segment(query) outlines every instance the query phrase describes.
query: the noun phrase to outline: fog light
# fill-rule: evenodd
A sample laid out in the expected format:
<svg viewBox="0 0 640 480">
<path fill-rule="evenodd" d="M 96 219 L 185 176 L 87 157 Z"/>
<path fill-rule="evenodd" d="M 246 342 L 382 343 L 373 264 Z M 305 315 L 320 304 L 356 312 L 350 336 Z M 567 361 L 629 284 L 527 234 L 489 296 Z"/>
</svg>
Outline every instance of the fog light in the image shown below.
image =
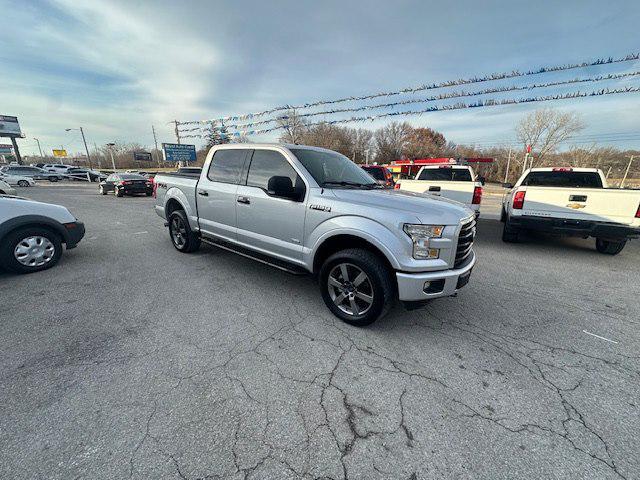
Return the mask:
<svg viewBox="0 0 640 480">
<path fill-rule="evenodd" d="M 424 293 L 431 294 L 435 293 L 439 293 L 443 291 L 445 283 L 445 279 L 438 279 L 440 280 L 429 281 L 425 282 L 423 288 Z"/>
</svg>

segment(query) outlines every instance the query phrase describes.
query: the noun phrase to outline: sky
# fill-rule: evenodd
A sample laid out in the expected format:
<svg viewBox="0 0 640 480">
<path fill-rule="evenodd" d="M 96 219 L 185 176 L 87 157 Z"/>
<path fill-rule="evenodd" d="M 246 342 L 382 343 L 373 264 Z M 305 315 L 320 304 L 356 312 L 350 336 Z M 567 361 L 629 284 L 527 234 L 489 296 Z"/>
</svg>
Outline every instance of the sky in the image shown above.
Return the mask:
<svg viewBox="0 0 640 480">
<path fill-rule="evenodd" d="M 171 120 L 201 120 L 254 112 L 277 106 L 401 89 L 405 87 L 501 72 L 586 61 L 640 52 L 639 29 L 640 1 L 469 1 L 312 1 L 308 0 L 234 1 L 0 0 L 3 24 L 0 30 L 0 115 L 17 115 L 26 138 L 18 140 L 22 154 L 38 154 L 37 137 L 46 153 L 63 146 L 72 153 L 83 150 L 79 130 L 64 131 L 82 126 L 91 147 L 109 142 L 134 142 L 153 147 L 152 124 L 156 128 L 159 143 L 176 141 Z M 640 92 L 591 98 L 430 113 L 423 115 L 346 125 L 374 128 L 394 120 L 406 120 L 414 125 L 434 128 L 456 143 L 479 145 L 515 144 L 514 126 L 525 114 L 543 106 L 575 111 L 588 127 L 572 141 L 583 147 L 595 142 L 627 148 L 640 148 Z M 611 73 L 640 71 L 640 60 L 619 64 L 481 85 L 520 85 Z M 539 89 L 539 95 L 625 86 L 640 87 L 640 76 L 590 85 Z M 479 98 L 515 98 L 532 94 L 513 92 Z M 252 141 L 274 141 L 278 134 L 251 136 Z M 398 96 L 378 99 L 378 104 L 409 97 Z M 421 96 L 455 90 L 428 91 Z M 407 107 L 425 108 L 426 104 Z"/>
</svg>

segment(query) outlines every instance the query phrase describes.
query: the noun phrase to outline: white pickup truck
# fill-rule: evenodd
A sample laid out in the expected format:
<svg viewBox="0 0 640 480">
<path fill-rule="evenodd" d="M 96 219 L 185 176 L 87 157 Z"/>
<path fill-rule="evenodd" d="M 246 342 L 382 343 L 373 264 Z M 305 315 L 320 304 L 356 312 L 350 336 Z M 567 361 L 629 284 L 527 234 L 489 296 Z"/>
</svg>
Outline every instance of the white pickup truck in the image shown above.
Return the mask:
<svg viewBox="0 0 640 480">
<path fill-rule="evenodd" d="M 477 178 L 471 167 L 462 165 L 431 165 L 420 168 L 414 180 L 400 180 L 396 183 L 395 188 L 412 192 L 426 193 L 444 197 L 464 204 L 479 216 L 479 212 L 482 194 L 482 184 Z"/>
<path fill-rule="evenodd" d="M 587 237 L 596 237 L 596 249 L 603 254 L 617 255 L 623 249 L 628 239 L 640 237 L 640 190 L 612 188 L 607 187 L 606 179 L 601 170 L 592 168 L 551 167 L 527 169 L 515 185 L 507 184 L 502 185 L 510 190 L 503 198 L 501 219 L 504 223 L 503 242 L 518 242 L 521 230 L 531 230 L 542 231 L 565 236 Z"/>
</svg>

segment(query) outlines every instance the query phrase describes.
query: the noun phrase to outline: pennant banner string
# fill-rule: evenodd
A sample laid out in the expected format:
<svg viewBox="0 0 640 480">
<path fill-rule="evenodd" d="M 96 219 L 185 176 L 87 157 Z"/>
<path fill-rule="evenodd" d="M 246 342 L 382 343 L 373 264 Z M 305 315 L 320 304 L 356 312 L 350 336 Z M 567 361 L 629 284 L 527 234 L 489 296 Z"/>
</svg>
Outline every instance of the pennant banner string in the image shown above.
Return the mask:
<svg viewBox="0 0 640 480">
<path fill-rule="evenodd" d="M 622 79 L 640 75 L 640 71 L 617 74 L 611 74 L 587 78 L 576 78 L 567 80 L 518 86 L 513 85 L 486 89 L 470 92 L 462 91 L 450 92 L 419 99 L 411 99 L 395 102 L 362 106 L 358 107 L 337 109 L 299 114 L 296 113 L 295 117 L 302 118 L 340 113 L 355 112 L 412 104 L 424 103 L 455 98 L 476 96 L 488 94 L 528 90 L 580 83 Z M 245 130 L 248 128 L 267 124 L 278 121 L 288 120 L 292 116 L 286 115 L 282 115 L 277 117 L 243 124 L 234 124 L 221 126 L 214 124 L 180 129 L 179 133 L 213 129 L 218 130 L 232 129 L 237 130 Z"/>
<path fill-rule="evenodd" d="M 640 60 L 640 53 L 635 53 L 620 57 L 602 58 L 594 61 L 542 67 L 536 69 L 525 71 L 514 70 L 510 72 L 495 73 L 483 76 L 440 82 L 405 88 L 395 91 L 389 91 L 366 95 L 345 97 L 332 100 L 323 100 L 297 105 L 284 105 L 261 111 L 242 115 L 224 117 L 216 119 L 178 122 L 186 125 L 218 122 L 243 120 L 270 114 L 280 111 L 296 109 L 304 109 L 318 106 L 351 101 L 367 100 L 380 97 L 404 94 L 433 89 L 477 83 L 556 72 L 588 67 L 606 65 L 636 60 Z"/>
<path fill-rule="evenodd" d="M 426 109 L 390 112 L 369 116 L 353 117 L 328 121 L 319 122 L 306 125 L 307 127 L 311 127 L 326 124 L 332 125 L 346 123 L 372 121 L 387 117 L 420 115 L 431 112 L 477 108 L 495 106 L 538 102 L 580 98 L 614 94 L 633 93 L 640 92 L 640 87 L 623 87 L 614 89 L 605 89 L 589 92 L 574 92 L 563 94 L 559 94 L 536 97 L 528 97 L 516 99 L 504 99 L 496 100 L 492 99 L 484 100 L 479 100 L 473 103 L 458 103 L 450 105 L 435 105 Z M 270 128 L 237 132 L 226 134 L 219 134 L 224 138 L 241 137 L 245 136 L 262 134 L 286 128 L 288 125 L 279 125 Z M 185 135 L 181 135 L 181 138 L 205 138 L 207 135 L 199 134 L 189 134 Z"/>
</svg>

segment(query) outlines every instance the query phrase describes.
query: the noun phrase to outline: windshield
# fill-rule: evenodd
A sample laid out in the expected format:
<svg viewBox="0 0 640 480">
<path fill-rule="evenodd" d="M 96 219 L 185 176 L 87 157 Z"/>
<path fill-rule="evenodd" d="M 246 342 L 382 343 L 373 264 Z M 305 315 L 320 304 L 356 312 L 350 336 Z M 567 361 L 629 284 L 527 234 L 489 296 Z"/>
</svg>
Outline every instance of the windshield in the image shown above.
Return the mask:
<svg viewBox="0 0 640 480">
<path fill-rule="evenodd" d="M 439 168 L 436 169 L 423 169 L 419 176 L 418 180 L 445 181 L 473 181 L 469 169 Z"/>
<path fill-rule="evenodd" d="M 604 188 L 599 174 L 595 172 L 550 171 L 538 171 L 530 173 L 521 184 L 524 186 L 556 187 L 573 188 Z"/>
<path fill-rule="evenodd" d="M 290 150 L 297 158 L 320 186 L 332 186 L 336 185 L 341 186 L 377 185 L 375 181 L 370 175 L 357 165 L 346 157 L 336 152 L 322 151 L 292 148 Z"/>
</svg>

